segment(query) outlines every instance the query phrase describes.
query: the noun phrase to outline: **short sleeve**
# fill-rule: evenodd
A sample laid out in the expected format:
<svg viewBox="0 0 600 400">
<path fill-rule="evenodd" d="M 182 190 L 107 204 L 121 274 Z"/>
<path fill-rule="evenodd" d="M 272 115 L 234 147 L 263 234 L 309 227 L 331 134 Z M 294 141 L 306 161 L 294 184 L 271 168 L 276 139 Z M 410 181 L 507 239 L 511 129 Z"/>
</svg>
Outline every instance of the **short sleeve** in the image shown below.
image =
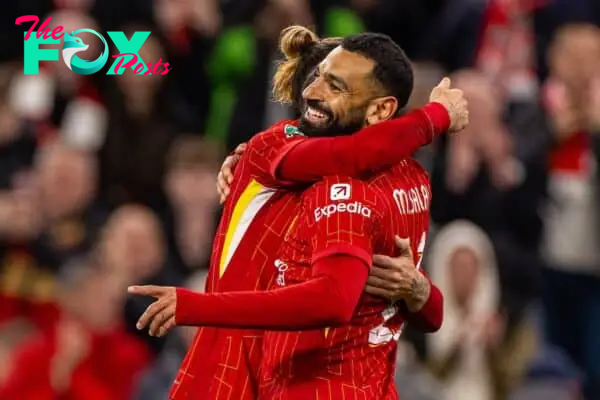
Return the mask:
<svg viewBox="0 0 600 400">
<path fill-rule="evenodd" d="M 379 195 L 369 184 L 356 179 L 341 177 L 328 177 L 313 186 L 306 192 L 307 199 L 302 204 L 309 208 L 309 220 L 311 224 L 313 263 L 323 257 L 338 254 L 349 255 L 359 258 L 367 264 L 371 265 L 373 249 L 380 225 L 381 217 L 378 197 Z"/>
<path fill-rule="evenodd" d="M 303 136 L 295 125 L 293 121 L 285 121 L 274 125 L 268 129 L 254 136 L 250 141 L 246 151 L 249 169 L 255 179 L 263 185 L 269 187 L 276 187 L 290 184 L 291 183 L 276 179 L 273 173 L 273 166 L 277 164 L 293 147 L 307 139 Z"/>
</svg>

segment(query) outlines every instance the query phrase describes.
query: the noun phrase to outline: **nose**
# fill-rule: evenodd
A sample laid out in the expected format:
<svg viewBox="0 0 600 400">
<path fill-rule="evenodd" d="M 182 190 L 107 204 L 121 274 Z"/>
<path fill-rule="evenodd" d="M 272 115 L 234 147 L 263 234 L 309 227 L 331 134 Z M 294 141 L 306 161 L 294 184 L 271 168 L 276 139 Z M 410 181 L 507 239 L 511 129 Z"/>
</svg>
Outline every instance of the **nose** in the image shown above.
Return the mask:
<svg viewBox="0 0 600 400">
<path fill-rule="evenodd" d="M 324 100 L 323 95 L 323 80 L 319 77 L 315 78 L 303 91 L 302 95 L 305 100 L 313 100 L 322 101 Z"/>
</svg>

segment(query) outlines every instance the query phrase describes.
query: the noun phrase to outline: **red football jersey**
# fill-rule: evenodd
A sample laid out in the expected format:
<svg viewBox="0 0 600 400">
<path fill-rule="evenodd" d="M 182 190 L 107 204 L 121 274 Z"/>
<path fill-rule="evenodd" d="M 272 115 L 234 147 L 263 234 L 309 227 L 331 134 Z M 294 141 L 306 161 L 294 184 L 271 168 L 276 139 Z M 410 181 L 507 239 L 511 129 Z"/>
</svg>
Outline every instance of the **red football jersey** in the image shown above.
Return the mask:
<svg viewBox="0 0 600 400">
<path fill-rule="evenodd" d="M 394 235 L 410 238 L 415 264 L 419 268 L 429 225 L 429 207 L 431 196 L 429 176 L 415 160 L 407 159 L 397 166 L 366 181 L 337 177 L 327 178 L 304 192 L 299 216 L 293 230 L 288 234 L 277 261 L 280 271 L 273 287 L 297 284 L 312 278 L 311 264 L 322 257 L 338 253 L 356 256 L 371 264 L 371 254 L 375 253 L 396 256 L 398 251 L 394 242 Z M 317 330 L 294 332 L 267 332 L 264 339 L 262 373 L 260 392 L 261 397 L 272 399 L 397 399 L 394 377 L 397 342 L 404 322 L 397 307 L 377 298 L 363 294 L 350 323 L 346 326 Z"/>
<path fill-rule="evenodd" d="M 282 159 L 294 148 L 294 157 L 287 157 L 283 175 L 295 181 L 309 181 L 324 176 L 339 173 L 361 176 L 372 169 L 394 164 L 431 141 L 434 136 L 446 130 L 449 124 L 448 114 L 443 106 L 433 102 L 422 109 L 417 109 L 403 117 L 367 127 L 354 135 L 306 140 L 297 129 L 294 121 L 284 121 L 259 134 L 253 138 L 236 169 L 231 193 L 227 201 L 214 243 L 207 288 L 208 292 L 260 290 L 268 288 L 276 272 L 275 259 L 285 234 L 299 209 L 300 194 L 276 190 L 286 183 L 275 178 Z M 171 390 L 171 399 L 252 399 L 256 397 L 256 379 L 261 353 L 262 331 L 207 328 L 200 328 Z"/>
<path fill-rule="evenodd" d="M 236 168 L 231 193 L 226 203 L 214 241 L 210 268 L 206 288 L 206 292 L 217 292 L 266 289 L 274 273 L 273 263 L 277 251 L 283 241 L 283 236 L 299 207 L 299 194 L 277 190 L 280 185 L 272 176 L 270 169 L 277 159 L 286 154 L 286 148 L 290 148 L 306 138 L 300 136 L 292 121 L 284 121 L 253 137 Z M 200 327 L 185 358 L 171 391 L 171 399 L 232 399 L 255 399 L 257 387 L 252 378 L 257 376 L 262 346 L 263 331 Z"/>
</svg>

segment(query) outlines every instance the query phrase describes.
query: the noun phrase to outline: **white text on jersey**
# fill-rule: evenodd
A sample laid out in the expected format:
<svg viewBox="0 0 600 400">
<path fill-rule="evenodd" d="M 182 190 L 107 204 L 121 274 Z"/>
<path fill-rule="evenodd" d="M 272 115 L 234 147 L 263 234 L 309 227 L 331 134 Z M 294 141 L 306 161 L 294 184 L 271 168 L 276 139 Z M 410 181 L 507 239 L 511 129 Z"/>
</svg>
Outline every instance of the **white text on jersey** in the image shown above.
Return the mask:
<svg viewBox="0 0 600 400">
<path fill-rule="evenodd" d="M 404 215 L 428 212 L 430 204 L 430 198 L 429 191 L 426 185 L 421 185 L 406 189 L 397 189 L 393 191 L 393 196 L 400 213 Z"/>
<path fill-rule="evenodd" d="M 359 214 L 367 218 L 371 218 L 371 209 L 359 202 L 354 202 L 352 203 L 340 203 L 327 205 L 323 207 L 319 207 L 314 210 L 315 221 L 318 221 L 324 217 L 328 218 L 336 213 L 344 213 Z"/>
</svg>

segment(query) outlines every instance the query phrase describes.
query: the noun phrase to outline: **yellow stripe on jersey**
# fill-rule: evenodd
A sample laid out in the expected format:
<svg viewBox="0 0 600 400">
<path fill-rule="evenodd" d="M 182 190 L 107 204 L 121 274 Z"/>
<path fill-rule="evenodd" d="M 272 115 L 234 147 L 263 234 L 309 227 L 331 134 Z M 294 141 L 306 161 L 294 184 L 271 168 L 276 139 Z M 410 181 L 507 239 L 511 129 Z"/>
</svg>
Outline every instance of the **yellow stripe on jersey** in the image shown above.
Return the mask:
<svg viewBox="0 0 600 400">
<path fill-rule="evenodd" d="M 266 188 L 255 180 L 252 180 L 244 190 L 234 208 L 231 219 L 228 225 L 219 265 L 219 276 L 222 277 L 234 253 L 251 223 L 262 208 L 275 192 L 273 189 Z"/>
</svg>

